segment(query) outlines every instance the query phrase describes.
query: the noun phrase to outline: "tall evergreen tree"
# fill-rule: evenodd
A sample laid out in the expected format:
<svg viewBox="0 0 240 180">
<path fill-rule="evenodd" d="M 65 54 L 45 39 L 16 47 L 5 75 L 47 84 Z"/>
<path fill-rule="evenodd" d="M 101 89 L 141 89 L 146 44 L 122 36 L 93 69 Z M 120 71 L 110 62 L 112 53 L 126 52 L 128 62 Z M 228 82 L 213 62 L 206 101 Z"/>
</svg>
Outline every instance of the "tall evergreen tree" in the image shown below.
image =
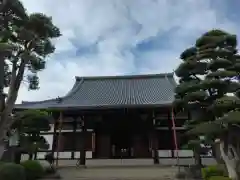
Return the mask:
<svg viewBox="0 0 240 180">
<path fill-rule="evenodd" d="M 23 6 L 19 0 L 2 0 L 0 3 L 0 54 L 0 157 L 2 156 L 4 145 L 3 141 L 6 136 L 6 133 L 13 123 L 14 119 L 10 116 L 16 100 L 20 86 L 23 81 L 27 81 L 29 84 L 29 89 L 37 89 L 39 84 L 39 79 L 36 73 L 46 68 L 45 67 L 45 58 L 50 54 L 54 52 L 55 48 L 51 41 L 52 38 L 56 38 L 60 36 L 60 31 L 52 22 L 52 18 L 40 13 L 27 14 Z M 3 88 L 8 86 L 8 91 L 6 95 L 4 93 Z"/>
<path fill-rule="evenodd" d="M 237 175 L 236 170 L 238 158 L 238 154 L 235 147 L 239 143 L 237 139 L 233 140 L 234 135 L 239 131 L 237 126 L 239 114 L 238 110 L 239 98 L 235 95 L 229 95 L 229 93 L 238 94 L 240 87 L 239 81 L 240 65 L 240 57 L 237 53 L 237 40 L 236 36 L 220 30 L 211 30 L 200 37 L 196 42 L 194 46 L 184 51 L 181 55 L 182 62 L 176 71 L 176 75 L 180 78 L 180 83 L 176 89 L 176 99 L 174 103 L 177 110 L 181 110 L 184 108 L 190 111 L 192 119 L 186 122 L 189 128 L 188 134 L 195 138 L 199 138 L 199 135 L 204 135 L 207 140 L 213 143 L 218 139 L 220 142 L 220 148 L 221 156 L 227 167 L 229 175 L 232 179 L 237 179 Z M 218 159 L 216 151 L 218 149 L 213 149 L 213 155 Z M 230 156 L 234 157 L 230 161 Z"/>
</svg>

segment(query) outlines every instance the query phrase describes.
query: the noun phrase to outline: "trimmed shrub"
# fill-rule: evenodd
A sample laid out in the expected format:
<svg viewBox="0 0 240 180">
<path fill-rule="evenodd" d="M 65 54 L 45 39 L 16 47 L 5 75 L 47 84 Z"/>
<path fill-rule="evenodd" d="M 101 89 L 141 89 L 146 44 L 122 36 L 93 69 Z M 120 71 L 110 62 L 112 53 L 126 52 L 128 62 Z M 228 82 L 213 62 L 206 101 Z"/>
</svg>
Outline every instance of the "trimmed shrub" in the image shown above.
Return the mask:
<svg viewBox="0 0 240 180">
<path fill-rule="evenodd" d="M 222 176 L 213 176 L 208 179 L 210 180 L 231 180 L 231 178 Z"/>
<path fill-rule="evenodd" d="M 226 175 L 224 168 L 222 165 L 215 165 L 211 166 L 208 166 L 204 168 L 202 168 L 201 173 L 202 171 L 202 176 L 204 180 L 209 180 L 210 177 L 215 176 L 221 176 L 225 177 Z"/>
<path fill-rule="evenodd" d="M 0 170 L 0 179 L 3 180 L 26 180 L 26 177 L 25 170 L 21 165 L 12 163 L 3 163 L 2 165 L 1 163 Z"/>
<path fill-rule="evenodd" d="M 25 169 L 27 180 L 35 180 L 44 176 L 44 169 L 40 163 L 39 161 L 33 160 L 28 160 L 21 163 L 21 164 Z"/>
<path fill-rule="evenodd" d="M 0 166 L 1 166 L 6 163 L 2 161 L 0 161 Z"/>
</svg>

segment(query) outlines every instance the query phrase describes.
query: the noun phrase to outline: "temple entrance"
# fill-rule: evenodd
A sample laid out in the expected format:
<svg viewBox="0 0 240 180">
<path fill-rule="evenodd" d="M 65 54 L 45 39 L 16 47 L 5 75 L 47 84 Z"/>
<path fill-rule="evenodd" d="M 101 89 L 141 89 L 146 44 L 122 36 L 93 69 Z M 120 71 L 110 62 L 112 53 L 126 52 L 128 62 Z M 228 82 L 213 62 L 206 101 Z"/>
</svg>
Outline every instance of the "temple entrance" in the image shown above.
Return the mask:
<svg viewBox="0 0 240 180">
<path fill-rule="evenodd" d="M 133 156 L 133 143 L 132 143 L 134 131 L 133 125 L 132 121 L 127 117 L 129 116 L 121 116 L 115 121 L 111 134 L 111 145 L 112 157 L 115 158 L 132 158 Z"/>
<path fill-rule="evenodd" d="M 133 158 L 133 150 L 132 137 L 132 133 L 117 132 L 113 134 L 112 135 L 111 139 L 112 157 L 115 158 Z"/>
<path fill-rule="evenodd" d="M 150 139 L 150 131 L 147 125 L 145 120 L 144 122 L 136 113 L 126 112 L 125 113 L 121 113 L 105 116 L 103 121 L 100 121 L 96 130 L 95 128 L 97 138 L 96 139 L 96 158 L 110 158 L 118 159 L 141 158 L 151 158 Z"/>
</svg>

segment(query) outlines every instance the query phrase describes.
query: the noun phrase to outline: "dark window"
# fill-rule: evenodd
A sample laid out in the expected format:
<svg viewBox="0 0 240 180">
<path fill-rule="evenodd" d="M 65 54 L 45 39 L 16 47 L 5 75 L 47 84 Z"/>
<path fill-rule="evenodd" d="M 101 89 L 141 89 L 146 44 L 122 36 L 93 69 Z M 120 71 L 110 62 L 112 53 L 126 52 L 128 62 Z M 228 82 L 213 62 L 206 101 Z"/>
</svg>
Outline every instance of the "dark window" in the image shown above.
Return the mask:
<svg viewBox="0 0 240 180">
<path fill-rule="evenodd" d="M 164 150 L 168 150 L 172 149 L 173 139 L 172 132 L 168 130 L 160 130 L 157 132 L 158 140 L 158 149 Z"/>
<path fill-rule="evenodd" d="M 75 135 L 73 132 L 62 132 L 60 138 L 61 138 L 59 146 L 58 145 L 59 151 L 80 151 L 81 147 L 81 132 L 77 132 Z M 87 132 L 86 135 L 86 150 L 91 150 L 92 148 L 92 134 L 91 132 Z M 58 143 L 58 134 L 60 133 L 56 133 L 57 136 L 53 143 L 53 145 L 56 152 L 57 150 L 56 144 Z"/>
<path fill-rule="evenodd" d="M 86 141 L 85 139 L 86 146 L 86 150 L 91 150 L 92 148 L 92 133 L 88 132 L 86 134 Z M 80 142 L 81 136 L 81 132 L 77 132 L 76 135 L 76 150 L 79 151 L 81 150 L 81 140 Z"/>
</svg>

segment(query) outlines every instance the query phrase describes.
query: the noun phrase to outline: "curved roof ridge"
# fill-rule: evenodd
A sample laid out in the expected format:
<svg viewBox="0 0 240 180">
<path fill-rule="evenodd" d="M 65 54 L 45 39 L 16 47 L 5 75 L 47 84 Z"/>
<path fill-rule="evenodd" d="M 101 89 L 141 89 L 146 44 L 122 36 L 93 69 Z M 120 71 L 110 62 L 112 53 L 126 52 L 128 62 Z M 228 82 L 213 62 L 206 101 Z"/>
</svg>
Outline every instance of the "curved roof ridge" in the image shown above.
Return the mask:
<svg viewBox="0 0 240 180">
<path fill-rule="evenodd" d="M 83 83 L 84 82 L 84 78 L 76 78 L 75 76 L 75 80 L 76 79 L 74 84 L 72 88 L 65 96 L 59 98 L 66 99 L 64 98 L 69 98 L 75 94 L 79 89 Z"/>
<path fill-rule="evenodd" d="M 157 73 L 153 74 L 148 74 L 132 75 L 124 75 L 108 76 L 75 76 L 76 80 L 84 79 L 85 80 L 91 80 L 108 79 L 128 79 L 143 78 L 160 77 L 165 77 L 165 76 L 169 77 L 173 77 L 174 73 L 172 72 L 170 73 L 163 73 L 155 74 Z"/>
<path fill-rule="evenodd" d="M 53 98 L 49 99 L 40 101 L 22 101 L 21 105 L 22 104 L 27 104 L 25 105 L 29 104 L 32 104 L 41 103 L 39 104 L 47 102 L 56 101 L 57 98 Z"/>
<path fill-rule="evenodd" d="M 54 101 L 54 102 L 58 103 L 58 99 L 63 99 L 68 98 L 75 94 L 75 93 L 79 88 L 82 83 L 83 83 L 83 79 L 79 79 L 81 78 L 77 79 L 76 77 L 75 82 L 73 86 L 70 90 L 66 95 L 60 97 L 52 98 L 46 100 L 38 101 L 22 101 L 22 104 L 28 104 L 43 103 L 50 102 Z"/>
</svg>

